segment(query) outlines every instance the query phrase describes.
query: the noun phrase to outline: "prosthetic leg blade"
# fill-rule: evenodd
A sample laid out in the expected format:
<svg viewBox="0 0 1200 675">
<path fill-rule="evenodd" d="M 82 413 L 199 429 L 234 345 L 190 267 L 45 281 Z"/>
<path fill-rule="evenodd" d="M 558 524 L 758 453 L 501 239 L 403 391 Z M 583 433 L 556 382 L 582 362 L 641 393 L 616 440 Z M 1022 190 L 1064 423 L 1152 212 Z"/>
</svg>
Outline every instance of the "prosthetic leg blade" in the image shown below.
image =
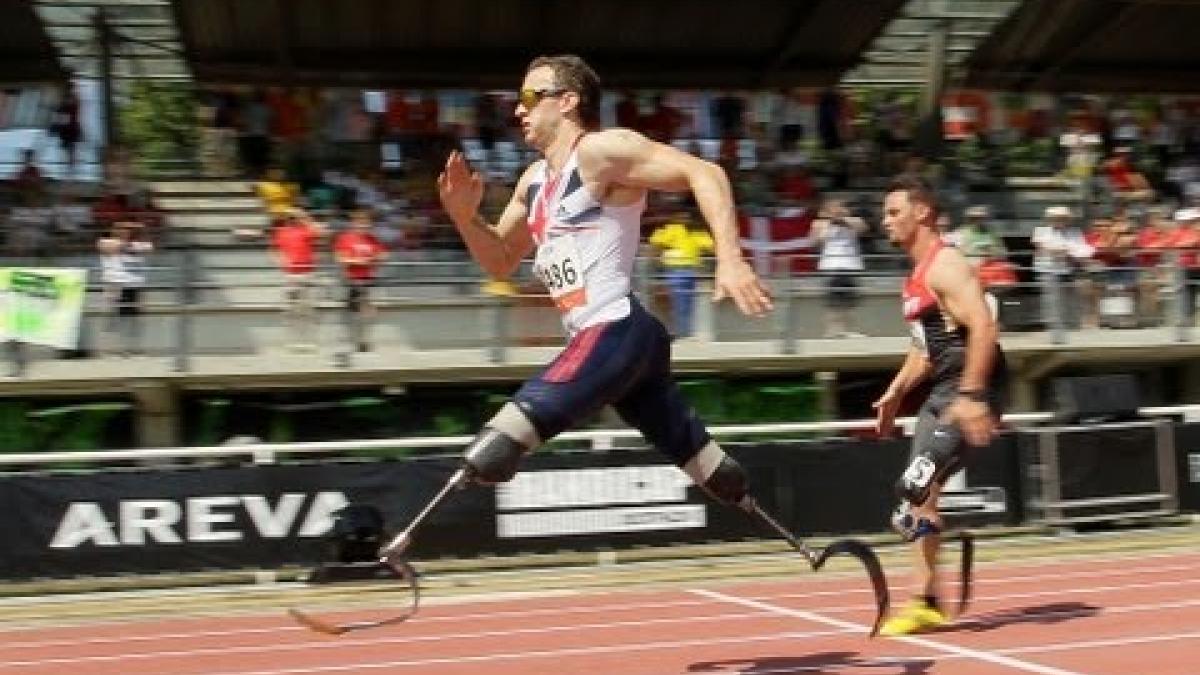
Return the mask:
<svg viewBox="0 0 1200 675">
<path fill-rule="evenodd" d="M 878 612 L 870 633 L 870 637 L 875 637 L 888 610 L 890 603 L 887 581 L 877 555 L 866 543 L 852 539 L 842 539 L 833 542 L 818 553 L 813 552 L 808 546 L 767 513 L 751 498 L 746 498 L 742 504 L 742 508 L 756 516 L 782 537 L 797 551 L 803 555 L 814 571 L 820 569 L 831 556 L 842 554 L 846 554 L 857 558 L 867 570 L 874 592 Z"/>
<path fill-rule="evenodd" d="M 888 586 L 881 564 L 875 552 L 866 544 L 860 541 L 852 539 L 841 539 L 833 542 L 823 549 L 813 562 L 813 570 L 819 570 L 830 557 L 845 554 L 858 559 L 866 569 L 873 588 L 877 609 L 877 615 L 870 633 L 870 637 L 875 637 L 889 608 L 890 602 Z"/>
<path fill-rule="evenodd" d="M 973 579 L 974 539 L 970 532 L 962 531 L 959 536 L 961 547 L 960 570 L 960 590 L 957 612 L 957 616 L 962 616 L 968 608 L 972 597 Z"/>
<path fill-rule="evenodd" d="M 325 635 L 338 636 L 354 631 L 381 627 L 404 622 L 416 615 L 420 607 L 421 591 L 417 571 L 406 561 L 392 559 L 384 563 L 375 563 L 361 568 L 372 573 L 377 588 L 358 588 L 345 593 L 360 592 L 378 592 L 379 588 L 385 588 L 390 599 L 386 607 L 372 611 L 376 618 L 339 623 L 335 618 L 339 615 L 344 615 L 347 610 L 326 610 L 289 608 L 288 612 L 293 619 L 306 628 Z M 399 596 L 400 602 L 394 602 L 393 596 Z"/>
</svg>

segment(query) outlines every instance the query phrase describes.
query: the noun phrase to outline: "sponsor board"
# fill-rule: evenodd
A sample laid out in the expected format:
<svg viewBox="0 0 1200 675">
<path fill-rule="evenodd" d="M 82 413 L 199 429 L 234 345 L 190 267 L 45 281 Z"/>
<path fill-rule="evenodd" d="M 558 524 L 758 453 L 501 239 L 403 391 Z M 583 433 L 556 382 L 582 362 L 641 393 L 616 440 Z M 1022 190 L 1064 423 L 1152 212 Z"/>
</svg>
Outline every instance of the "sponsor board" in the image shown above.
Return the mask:
<svg viewBox="0 0 1200 675">
<path fill-rule="evenodd" d="M 687 503 L 687 489 L 692 483 L 684 473 L 672 465 L 637 466 L 529 471 L 521 474 L 497 489 L 497 535 L 500 539 L 674 530 L 706 527 L 706 505 Z"/>
<path fill-rule="evenodd" d="M 979 513 L 1000 514 L 1005 513 L 1007 506 L 1005 490 L 1000 487 L 977 487 L 958 490 L 950 490 L 941 493 L 938 504 L 941 512 L 948 514 L 968 514 Z"/>
<path fill-rule="evenodd" d="M 516 475 L 511 482 L 497 486 L 496 503 L 499 511 L 551 508 L 566 508 L 607 505 L 684 502 L 687 498 L 686 490 L 691 483 L 687 476 L 675 466 L 667 465 L 529 471 Z"/>
<path fill-rule="evenodd" d="M 682 504 L 644 507 L 624 507 L 593 509 L 581 509 L 497 514 L 497 535 L 502 538 L 511 538 L 635 532 L 697 528 L 706 526 L 705 506 L 700 504 Z"/>
<path fill-rule="evenodd" d="M 93 501 L 72 502 L 67 505 L 48 546 L 52 549 L 71 549 L 86 545 L 105 547 L 241 541 L 249 536 L 264 539 L 279 539 L 292 536 L 310 538 L 323 536 L 332 528 L 334 512 L 350 503 L 342 492 L 321 492 L 312 497 L 297 493 L 284 493 L 273 504 L 264 495 L 216 495 L 181 499 L 123 500 L 112 509 Z"/>
</svg>

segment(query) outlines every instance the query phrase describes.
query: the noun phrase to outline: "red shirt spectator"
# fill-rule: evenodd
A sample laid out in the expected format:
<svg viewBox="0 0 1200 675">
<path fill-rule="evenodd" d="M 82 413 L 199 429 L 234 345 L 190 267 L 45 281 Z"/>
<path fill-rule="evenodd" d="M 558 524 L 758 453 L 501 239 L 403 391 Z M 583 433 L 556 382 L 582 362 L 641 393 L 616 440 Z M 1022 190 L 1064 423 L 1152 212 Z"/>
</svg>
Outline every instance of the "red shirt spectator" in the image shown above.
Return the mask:
<svg viewBox="0 0 1200 675">
<path fill-rule="evenodd" d="M 638 106 L 630 94 L 625 94 L 615 107 L 617 126 L 625 128 L 637 130 L 640 125 L 640 114 Z"/>
<path fill-rule="evenodd" d="M 315 270 L 315 243 L 321 234 L 317 225 L 311 221 L 293 216 L 282 221 L 273 234 L 273 245 L 278 252 L 282 269 L 286 274 L 309 274 Z"/>
<path fill-rule="evenodd" d="M 409 105 L 402 91 L 390 91 L 387 96 L 384 118 L 386 132 L 394 134 L 402 133 L 407 130 L 409 123 Z"/>
<path fill-rule="evenodd" d="M 374 278 L 378 260 L 385 254 L 386 248 L 370 231 L 356 228 L 339 234 L 335 241 L 334 250 L 338 259 L 342 263 L 347 278 L 356 281 L 367 281 Z"/>
<path fill-rule="evenodd" d="M 661 96 L 656 99 L 656 105 L 652 113 L 648 115 L 640 122 L 646 134 L 656 141 L 668 143 L 675 138 L 679 129 L 683 123 L 683 114 L 673 107 L 667 104 L 665 99 Z"/>
<path fill-rule="evenodd" d="M 290 139 L 299 135 L 302 126 L 300 110 L 293 97 L 291 92 L 274 89 L 267 96 L 266 103 L 271 112 L 271 135 L 277 138 Z"/>
<path fill-rule="evenodd" d="M 1162 262 L 1162 253 L 1157 251 L 1171 247 L 1172 231 L 1160 225 L 1151 224 L 1138 231 L 1135 247 L 1139 250 L 1135 257 L 1139 267 L 1156 267 Z"/>
<path fill-rule="evenodd" d="M 97 226 L 103 229 L 107 229 L 117 222 L 130 220 L 132 212 L 127 195 L 118 193 L 106 193 L 92 205 L 92 217 Z"/>
<path fill-rule="evenodd" d="M 1094 251 L 1092 259 L 1102 263 L 1107 267 L 1113 267 L 1122 265 L 1122 257 L 1120 251 L 1116 248 L 1111 222 L 1099 220 L 1094 222 L 1092 226 L 1086 233 L 1084 237 L 1085 241 Z"/>
<path fill-rule="evenodd" d="M 777 183 L 776 190 L 780 198 L 804 203 L 814 201 L 817 196 L 817 189 L 810 175 L 803 167 L 789 166 L 784 171 Z"/>
<path fill-rule="evenodd" d="M 1200 247 L 1200 231 L 1190 227 L 1181 227 L 1171 235 L 1171 248 L 1179 250 L 1179 262 L 1182 267 L 1191 269 L 1200 267 L 1196 249 Z"/>
</svg>

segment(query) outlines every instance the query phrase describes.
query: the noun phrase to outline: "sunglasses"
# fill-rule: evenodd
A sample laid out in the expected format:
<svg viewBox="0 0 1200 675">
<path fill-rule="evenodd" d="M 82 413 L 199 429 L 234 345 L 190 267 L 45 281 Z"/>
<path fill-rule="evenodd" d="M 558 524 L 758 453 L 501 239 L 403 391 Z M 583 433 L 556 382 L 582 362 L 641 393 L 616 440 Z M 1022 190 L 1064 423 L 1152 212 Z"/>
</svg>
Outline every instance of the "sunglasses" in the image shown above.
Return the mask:
<svg viewBox="0 0 1200 675">
<path fill-rule="evenodd" d="M 543 99 L 547 97 L 560 95 L 568 91 L 560 88 L 548 88 L 546 89 L 523 89 L 519 90 L 517 98 L 519 103 L 527 109 L 533 108 Z"/>
</svg>

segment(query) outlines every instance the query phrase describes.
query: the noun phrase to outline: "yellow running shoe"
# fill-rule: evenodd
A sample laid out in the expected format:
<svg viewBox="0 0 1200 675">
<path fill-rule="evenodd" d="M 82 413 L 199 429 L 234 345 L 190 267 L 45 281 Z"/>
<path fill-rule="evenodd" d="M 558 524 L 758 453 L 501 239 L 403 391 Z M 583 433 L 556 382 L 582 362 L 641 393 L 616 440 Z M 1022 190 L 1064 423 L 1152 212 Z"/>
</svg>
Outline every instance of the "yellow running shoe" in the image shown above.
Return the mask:
<svg viewBox="0 0 1200 675">
<path fill-rule="evenodd" d="M 915 598 L 885 622 L 880 630 L 880 635 L 887 636 L 902 636 L 927 631 L 945 624 L 948 618 L 938 609 L 928 604 L 924 599 Z"/>
</svg>

